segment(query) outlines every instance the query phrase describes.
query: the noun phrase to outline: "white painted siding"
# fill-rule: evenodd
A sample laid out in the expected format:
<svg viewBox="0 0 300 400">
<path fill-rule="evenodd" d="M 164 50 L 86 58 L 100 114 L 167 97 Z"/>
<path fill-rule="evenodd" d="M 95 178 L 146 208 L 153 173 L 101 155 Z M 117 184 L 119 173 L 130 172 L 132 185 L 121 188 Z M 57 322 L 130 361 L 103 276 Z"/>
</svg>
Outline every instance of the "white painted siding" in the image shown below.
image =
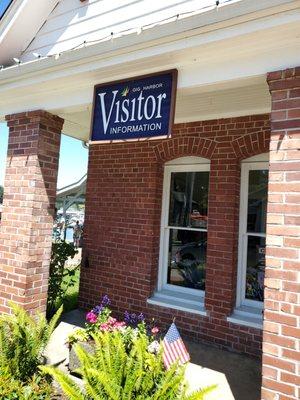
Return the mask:
<svg viewBox="0 0 300 400">
<path fill-rule="evenodd" d="M 26 61 L 34 58 L 32 54 L 34 52 L 38 53 L 43 56 L 53 54 L 79 46 L 85 41 L 96 41 L 111 35 L 111 32 L 117 34 L 122 31 L 129 30 L 132 32 L 144 26 L 168 19 L 174 17 L 178 14 L 192 12 L 203 8 L 203 12 L 209 7 L 215 7 L 216 0 L 90 0 L 82 3 L 78 0 L 60 0 L 56 7 L 49 16 L 47 20 L 23 54 L 22 60 Z M 228 2 L 228 0 L 221 0 L 220 3 Z"/>
</svg>

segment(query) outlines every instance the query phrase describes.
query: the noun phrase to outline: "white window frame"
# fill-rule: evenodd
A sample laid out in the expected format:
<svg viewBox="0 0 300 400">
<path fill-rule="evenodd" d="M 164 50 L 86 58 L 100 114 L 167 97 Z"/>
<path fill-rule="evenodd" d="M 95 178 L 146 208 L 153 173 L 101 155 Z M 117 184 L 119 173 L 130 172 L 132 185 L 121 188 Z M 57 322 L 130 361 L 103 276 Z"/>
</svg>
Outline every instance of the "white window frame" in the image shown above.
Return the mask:
<svg viewBox="0 0 300 400">
<path fill-rule="evenodd" d="M 160 242 L 159 265 L 158 283 L 157 288 L 158 292 L 159 292 L 165 289 L 174 293 L 175 298 L 177 293 L 180 294 L 191 294 L 200 298 L 204 298 L 205 291 L 190 288 L 186 288 L 170 284 L 167 283 L 168 263 L 169 234 L 170 230 L 175 228 L 168 225 L 170 196 L 171 174 L 174 172 L 193 172 L 210 171 L 210 161 L 207 159 L 199 157 L 182 157 L 166 163 L 164 168 L 163 189 L 162 208 L 161 221 Z M 199 231 L 207 232 L 208 229 L 183 227 L 182 230 Z M 179 229 L 176 226 L 175 229 Z"/>
<path fill-rule="evenodd" d="M 263 302 L 249 299 L 246 299 L 245 295 L 246 283 L 247 257 L 247 245 L 249 236 L 263 237 L 266 238 L 266 233 L 247 233 L 248 200 L 248 195 L 249 171 L 254 170 L 269 170 L 268 153 L 264 153 L 245 160 L 241 162 L 241 172 L 240 195 L 239 224 L 238 258 L 237 296 L 236 307 L 246 306 L 263 310 Z"/>
</svg>

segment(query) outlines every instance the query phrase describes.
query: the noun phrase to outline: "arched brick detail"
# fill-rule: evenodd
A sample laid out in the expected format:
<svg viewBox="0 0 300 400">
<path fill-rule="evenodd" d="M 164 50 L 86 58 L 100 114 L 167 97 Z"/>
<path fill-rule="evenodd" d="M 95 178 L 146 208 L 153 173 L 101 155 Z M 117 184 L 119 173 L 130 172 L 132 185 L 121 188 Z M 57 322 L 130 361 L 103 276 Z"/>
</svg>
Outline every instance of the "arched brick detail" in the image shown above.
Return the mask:
<svg viewBox="0 0 300 400">
<path fill-rule="evenodd" d="M 238 160 L 246 159 L 246 158 L 260 154 L 260 153 L 269 152 L 270 132 L 269 130 L 262 131 L 252 133 L 247 135 L 241 136 L 232 142 L 232 146 L 235 154 Z"/>
<path fill-rule="evenodd" d="M 173 138 L 160 142 L 154 149 L 158 161 L 165 162 L 179 157 L 188 156 L 197 156 L 206 158 L 211 159 L 217 143 L 210 139 L 205 139 L 197 137 L 179 137 Z"/>
</svg>

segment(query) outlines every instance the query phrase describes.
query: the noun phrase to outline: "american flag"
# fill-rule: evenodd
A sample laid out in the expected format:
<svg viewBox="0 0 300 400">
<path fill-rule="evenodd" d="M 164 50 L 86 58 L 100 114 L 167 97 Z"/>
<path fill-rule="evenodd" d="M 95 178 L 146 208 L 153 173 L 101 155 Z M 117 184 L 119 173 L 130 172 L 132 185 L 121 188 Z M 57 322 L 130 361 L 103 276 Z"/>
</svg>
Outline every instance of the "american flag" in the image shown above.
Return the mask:
<svg viewBox="0 0 300 400">
<path fill-rule="evenodd" d="M 164 338 L 162 343 L 163 349 L 163 359 L 166 369 L 169 369 L 172 364 L 177 361 L 182 365 L 190 360 L 190 356 L 186 349 L 186 348 L 174 322 L 173 322 Z"/>
</svg>

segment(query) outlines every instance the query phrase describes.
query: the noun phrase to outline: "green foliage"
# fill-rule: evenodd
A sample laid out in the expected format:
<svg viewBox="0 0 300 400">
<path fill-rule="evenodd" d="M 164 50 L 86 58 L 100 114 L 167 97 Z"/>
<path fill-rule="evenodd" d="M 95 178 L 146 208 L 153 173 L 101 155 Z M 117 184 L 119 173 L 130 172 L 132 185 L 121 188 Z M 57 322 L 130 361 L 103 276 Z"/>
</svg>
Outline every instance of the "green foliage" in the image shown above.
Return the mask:
<svg viewBox="0 0 300 400">
<path fill-rule="evenodd" d="M 58 321 L 62 312 L 61 307 L 52 319 L 49 324 L 43 315 L 39 315 L 35 317 L 30 316 L 24 309 L 12 303 L 13 315 L 2 315 L 0 318 L 0 375 L 9 375 L 12 380 L 18 380 L 24 383 L 28 383 L 38 371 L 38 367 L 43 361 L 43 352 Z"/>
<path fill-rule="evenodd" d="M 104 332 L 92 336 L 95 342 L 95 351 L 92 355 L 82 348 L 79 344 L 75 345 L 75 351 L 80 361 L 81 367 L 77 372 L 82 376 L 85 387 L 84 392 L 66 375 L 54 367 L 40 367 L 44 372 L 50 374 L 60 385 L 68 399 L 73 400 L 203 400 L 206 394 L 211 388 L 190 395 L 186 395 L 186 387 L 184 383 L 184 368 L 175 364 L 167 371 L 164 367 L 161 352 L 155 354 L 148 351 L 149 339 L 146 335 L 139 335 L 133 342 L 129 352 L 120 331 Z"/>
<path fill-rule="evenodd" d="M 89 332 L 85 329 L 81 328 L 79 328 L 74 330 L 69 334 L 68 339 L 69 346 L 70 345 L 72 345 L 77 342 L 86 342 L 89 340 L 90 336 Z"/>
<path fill-rule="evenodd" d="M 6 371 L 1 371 L 0 378 L 0 398 L 3 400 L 51 400 L 52 389 L 50 383 L 43 377 L 35 375 L 26 383 L 21 382 L 11 377 L 10 373 Z"/>
<path fill-rule="evenodd" d="M 79 264 L 77 267 L 71 269 L 65 268 L 65 263 L 69 258 L 73 258 L 79 252 L 74 248 L 73 244 L 70 244 L 64 241 L 60 241 L 52 243 L 52 251 L 50 263 L 49 282 L 47 306 L 47 317 L 51 317 L 62 303 L 65 296 L 68 290 L 75 285 L 77 281 L 76 274 L 79 268 Z"/>
<path fill-rule="evenodd" d="M 0 204 L 4 203 L 3 202 L 3 198 L 4 190 L 3 186 L 0 185 Z"/>
</svg>

